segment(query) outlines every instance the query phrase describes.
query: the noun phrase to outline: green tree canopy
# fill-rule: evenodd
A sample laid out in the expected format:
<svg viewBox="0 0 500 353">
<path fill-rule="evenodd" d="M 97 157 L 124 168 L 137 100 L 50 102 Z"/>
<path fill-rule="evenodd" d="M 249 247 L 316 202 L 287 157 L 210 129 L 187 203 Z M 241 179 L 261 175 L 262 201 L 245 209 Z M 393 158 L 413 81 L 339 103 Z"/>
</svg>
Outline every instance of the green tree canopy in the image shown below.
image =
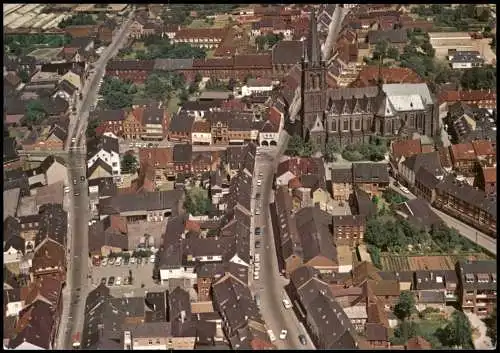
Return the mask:
<svg viewBox="0 0 500 353">
<path fill-rule="evenodd" d="M 96 22 L 91 14 L 86 14 L 80 13 L 63 20 L 59 23 L 58 27 L 62 29 L 68 27 L 68 26 L 87 25 L 94 25 L 97 23 Z"/>
<path fill-rule="evenodd" d="M 196 216 L 207 215 L 211 208 L 211 201 L 208 194 L 208 191 L 200 187 L 194 187 L 186 192 L 186 196 L 185 200 L 184 207 L 189 214 Z"/>
<path fill-rule="evenodd" d="M 133 155 L 134 154 L 126 153 L 122 159 L 121 163 L 121 167 L 124 172 L 132 174 L 136 172 L 138 167 L 138 163 L 137 158 Z"/>
<path fill-rule="evenodd" d="M 92 139 L 96 137 L 96 129 L 99 125 L 99 121 L 96 119 L 90 119 L 87 126 L 86 135 L 88 139 Z"/>
<path fill-rule="evenodd" d="M 309 141 L 305 141 L 298 135 L 294 135 L 289 139 L 286 154 L 290 156 L 311 157 L 314 152 L 314 148 L 313 144 Z"/>
<path fill-rule="evenodd" d="M 477 90 L 484 89 L 496 89 L 496 67 L 490 66 L 486 66 L 482 67 L 476 67 L 466 70 L 463 74 L 461 80 L 461 84 L 463 89 Z"/>
<path fill-rule="evenodd" d="M 324 152 L 324 157 L 327 162 L 332 162 L 336 161 L 336 154 L 340 152 L 340 148 L 338 144 L 334 141 L 328 141 L 325 147 Z"/>
<path fill-rule="evenodd" d="M 29 125 L 37 125 L 41 123 L 45 118 L 47 114 L 45 109 L 41 101 L 37 100 L 31 100 L 27 103 L 26 108 L 26 112 L 25 116 L 26 122 Z"/>
<path fill-rule="evenodd" d="M 487 327 L 487 334 L 491 339 L 493 346 L 497 346 L 497 316 L 496 307 L 495 307 L 490 316 L 483 320 L 485 323 Z"/>
<path fill-rule="evenodd" d="M 417 322 L 413 321 L 403 321 L 394 331 L 394 337 L 392 343 L 396 345 L 403 345 L 407 343 L 410 338 L 416 337 L 420 335 L 420 328 Z"/>
<path fill-rule="evenodd" d="M 400 320 L 404 321 L 411 316 L 415 309 L 415 299 L 413 295 L 410 291 L 403 291 L 400 295 L 399 300 L 394 309 L 394 313 Z"/>
<path fill-rule="evenodd" d="M 448 324 L 443 328 L 438 330 L 437 335 L 440 340 L 445 346 L 452 347 L 457 347 L 463 349 L 473 349 L 472 340 L 472 328 L 470 323 L 467 317 L 463 312 L 459 311 L 454 311 Z"/>
<path fill-rule="evenodd" d="M 382 41 L 377 42 L 374 49 L 373 54 L 373 58 L 376 59 L 384 58 L 387 56 L 387 52 L 389 47 L 389 43 L 385 40 L 380 40 Z"/>
<path fill-rule="evenodd" d="M 105 78 L 105 79 L 101 88 L 101 93 L 104 99 L 104 105 L 110 109 L 120 109 L 132 106 L 133 97 L 137 92 L 137 88 L 132 82 L 128 81 L 123 81 L 117 78 Z"/>
<path fill-rule="evenodd" d="M 387 50 L 387 57 L 392 59 L 397 60 L 399 59 L 399 53 L 398 49 L 392 46 L 390 46 Z"/>
</svg>

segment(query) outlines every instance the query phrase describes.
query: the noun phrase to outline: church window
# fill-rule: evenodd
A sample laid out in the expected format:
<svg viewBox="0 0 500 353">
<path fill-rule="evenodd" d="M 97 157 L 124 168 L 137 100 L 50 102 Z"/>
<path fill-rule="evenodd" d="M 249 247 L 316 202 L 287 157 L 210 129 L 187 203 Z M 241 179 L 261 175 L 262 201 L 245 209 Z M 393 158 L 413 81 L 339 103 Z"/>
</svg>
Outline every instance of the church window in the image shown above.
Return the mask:
<svg viewBox="0 0 500 353">
<path fill-rule="evenodd" d="M 360 130 L 361 128 L 361 123 L 360 119 L 356 119 L 355 122 L 355 130 Z"/>
<path fill-rule="evenodd" d="M 415 128 L 415 117 L 412 115 L 411 114 L 409 121 L 409 126 L 413 128 Z"/>
<path fill-rule="evenodd" d="M 349 131 L 349 121 L 347 120 L 346 119 L 343 123 L 343 131 Z"/>
<path fill-rule="evenodd" d="M 337 131 L 337 122 L 336 120 L 332 120 L 331 125 L 331 130 L 333 131 Z"/>
</svg>

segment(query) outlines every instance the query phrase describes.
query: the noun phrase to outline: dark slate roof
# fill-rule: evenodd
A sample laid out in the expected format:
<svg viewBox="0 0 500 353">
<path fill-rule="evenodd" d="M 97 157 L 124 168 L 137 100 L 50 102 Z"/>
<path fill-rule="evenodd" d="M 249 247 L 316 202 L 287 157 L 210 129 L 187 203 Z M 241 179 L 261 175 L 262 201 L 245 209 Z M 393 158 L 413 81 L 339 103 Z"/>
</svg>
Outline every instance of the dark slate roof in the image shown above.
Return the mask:
<svg viewBox="0 0 500 353">
<path fill-rule="evenodd" d="M 103 135 L 101 137 L 93 139 L 87 143 L 87 155 L 89 159 L 96 155 L 101 149 L 109 153 L 114 152 L 119 153 L 119 143 L 118 139 L 109 136 Z"/>
<path fill-rule="evenodd" d="M 160 292 L 147 292 L 145 299 L 146 313 L 145 320 L 147 322 L 167 322 L 167 293 L 164 291 Z"/>
<path fill-rule="evenodd" d="M 444 290 L 448 284 L 458 285 L 458 279 L 455 270 L 420 270 L 414 272 L 414 276 L 413 287 L 416 290 Z"/>
<path fill-rule="evenodd" d="M 497 270 L 496 261 L 485 260 L 467 262 L 461 261 L 459 264 L 459 275 L 461 276 L 460 280 L 465 290 L 471 290 L 475 289 L 482 290 L 496 290 L 497 286 L 496 280 Z M 485 278 L 479 281 L 478 275 L 484 275 Z"/>
<path fill-rule="evenodd" d="M 114 181 L 113 177 L 101 177 L 103 178 L 98 178 L 90 180 L 88 182 L 89 187 L 97 186 L 98 188 L 98 193 L 99 197 L 105 197 L 114 196 L 116 195 L 118 190 L 117 186 L 114 182 Z"/>
<path fill-rule="evenodd" d="M 63 166 L 67 165 L 63 158 L 51 155 L 46 158 L 45 159 L 35 170 L 37 174 L 41 174 L 46 173 L 51 166 L 56 162 L 63 165 Z"/>
<path fill-rule="evenodd" d="M 102 215 L 107 215 L 116 214 L 121 212 L 140 211 L 150 211 L 171 209 L 174 214 L 177 209 L 178 205 L 183 195 L 183 191 L 176 190 L 166 191 L 146 192 L 135 194 L 121 194 L 101 200 L 99 204 L 99 209 Z"/>
<path fill-rule="evenodd" d="M 209 111 L 216 108 L 221 108 L 222 104 L 222 101 L 216 100 L 212 101 L 188 101 L 182 104 L 181 109 L 185 111 Z"/>
<path fill-rule="evenodd" d="M 164 119 L 164 110 L 156 107 L 150 106 L 145 109 L 143 115 L 143 124 L 152 124 L 156 125 L 158 124 L 162 124 Z"/>
<path fill-rule="evenodd" d="M 440 217 L 435 214 L 432 210 L 426 200 L 420 199 L 414 199 L 408 201 L 401 205 L 400 209 L 409 216 L 408 221 L 418 226 L 425 226 L 429 227 L 435 225 L 443 223 Z"/>
<path fill-rule="evenodd" d="M 331 220 L 331 215 L 316 207 L 306 207 L 297 212 L 295 216 L 297 224 L 297 228 L 301 238 L 304 262 L 307 262 L 317 256 L 323 256 L 333 261 L 337 262 L 337 251 L 331 240 L 331 236 L 329 227 Z"/>
<path fill-rule="evenodd" d="M 443 193 L 452 195 L 456 198 L 474 206 L 475 207 L 487 213 L 496 220 L 497 214 L 497 195 L 489 196 L 483 191 L 472 186 L 465 182 L 458 181 L 452 174 L 445 176 L 442 182 L 437 185 L 436 189 Z"/>
<path fill-rule="evenodd" d="M 353 173 L 353 179 L 354 183 L 389 183 L 389 179 L 388 166 L 386 163 L 352 163 Z"/>
<path fill-rule="evenodd" d="M 42 73 L 43 72 L 52 72 L 57 73 L 61 76 L 74 69 L 79 70 L 75 68 L 78 67 L 81 69 L 84 69 L 86 64 L 83 60 L 82 62 L 69 62 L 51 63 L 43 64 L 41 68 Z"/>
<path fill-rule="evenodd" d="M 39 233 L 36 236 L 36 247 L 45 239 L 48 238 L 52 239 L 61 245 L 65 247 L 67 241 L 68 219 L 66 212 L 60 204 L 44 204 L 39 208 L 40 222 Z"/>
<path fill-rule="evenodd" d="M 421 184 L 427 188 L 433 190 L 439 183 L 440 182 L 438 178 L 424 166 L 424 167 L 419 168 L 419 169 L 415 175 L 415 182 L 417 182 Z"/>
<path fill-rule="evenodd" d="M 169 125 L 169 131 L 172 133 L 191 133 L 193 124 L 195 118 L 193 116 L 189 116 L 186 114 L 181 113 L 179 114 L 175 114 L 171 120 L 170 124 Z"/>
<path fill-rule="evenodd" d="M 376 44 L 380 41 L 385 40 L 391 43 L 405 43 L 408 41 L 407 34 L 407 29 L 398 29 L 396 30 L 392 30 L 380 31 L 382 30 L 374 31 L 369 31 L 367 37 L 368 43 L 372 44 Z"/>
<path fill-rule="evenodd" d="M 369 217 L 376 214 L 377 212 L 377 207 L 372 201 L 369 195 L 363 190 L 361 188 L 355 187 L 353 193 L 356 200 L 359 215 L 363 215 L 367 217 Z"/>
<path fill-rule="evenodd" d="M 162 237 L 162 246 L 158 254 L 159 258 L 158 265 L 158 269 L 179 268 L 182 264 L 182 252 L 181 237 L 184 232 L 185 226 L 185 216 L 170 217 L 165 231 Z"/>
<path fill-rule="evenodd" d="M 186 164 L 190 164 L 192 160 L 193 149 L 191 144 L 175 144 L 173 148 L 173 159 L 174 163 Z"/>
<path fill-rule="evenodd" d="M 66 80 L 64 80 L 60 82 L 57 88 L 59 90 L 61 90 L 67 93 L 71 96 L 79 89 L 73 85 L 73 84 Z"/>
<path fill-rule="evenodd" d="M 191 303 L 189 293 L 179 287 L 178 287 L 168 294 L 168 304 L 169 322 L 171 323 L 172 335 L 175 337 L 194 337 L 196 334 L 196 329 L 191 310 Z"/>
<path fill-rule="evenodd" d="M 110 227 L 111 226 L 110 222 L 111 215 L 101 220 L 89 226 L 88 233 L 88 243 L 89 251 L 93 253 L 95 252 L 100 253 L 103 246 L 106 246 L 126 250 L 128 249 L 128 238 L 127 234 L 123 234 L 119 231 Z"/>
<path fill-rule="evenodd" d="M 22 309 L 19 314 L 20 320 L 29 320 L 29 324 L 24 325 L 21 331 L 16 334 L 16 336 L 11 339 L 9 343 L 10 348 L 15 348 L 24 342 L 30 343 L 44 349 L 50 349 L 51 343 L 51 331 L 55 322 L 55 318 L 50 304 L 42 300 L 37 300 L 28 306 Z"/>
<path fill-rule="evenodd" d="M 435 175 L 442 175 L 442 169 L 441 165 L 438 150 L 433 152 L 423 153 L 414 155 L 407 158 L 403 163 L 406 167 L 416 173 L 422 167 L 423 167 Z"/>
<path fill-rule="evenodd" d="M 272 49 L 272 61 L 273 65 L 281 65 L 285 64 L 292 65 L 297 64 L 301 59 L 303 54 L 303 50 L 304 43 L 301 41 L 279 41 Z"/>
</svg>

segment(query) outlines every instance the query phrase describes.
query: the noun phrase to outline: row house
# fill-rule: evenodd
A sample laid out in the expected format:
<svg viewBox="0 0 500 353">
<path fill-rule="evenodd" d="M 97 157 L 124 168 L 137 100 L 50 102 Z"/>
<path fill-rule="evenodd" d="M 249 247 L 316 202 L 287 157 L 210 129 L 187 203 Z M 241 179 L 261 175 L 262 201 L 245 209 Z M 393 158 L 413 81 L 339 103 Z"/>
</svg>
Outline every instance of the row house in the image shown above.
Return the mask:
<svg viewBox="0 0 500 353">
<path fill-rule="evenodd" d="M 211 126 L 210 122 L 205 120 L 206 121 L 196 121 L 193 123 L 191 135 L 191 143 L 194 145 L 210 145 L 212 142 Z"/>
<path fill-rule="evenodd" d="M 450 105 L 457 102 L 462 102 L 469 105 L 474 105 L 480 108 L 492 109 L 496 109 L 497 103 L 496 90 L 466 90 L 464 91 L 446 91 L 440 94 L 438 98 L 439 104 L 445 104 Z"/>
<path fill-rule="evenodd" d="M 90 113 L 89 117 L 90 121 L 95 121 L 97 126 L 95 127 L 96 136 L 100 136 L 106 133 L 111 133 L 116 136 L 120 137 L 124 135 L 123 132 L 123 124 L 127 117 L 127 111 L 120 109 L 114 110 L 96 110 Z"/>
<path fill-rule="evenodd" d="M 199 73 L 205 77 L 212 77 L 220 79 L 229 79 L 231 78 L 242 81 L 249 76 L 253 77 L 268 78 L 272 78 L 272 59 L 270 54 L 247 54 L 245 55 L 235 55 L 231 58 L 203 59 L 194 59 L 192 69 Z"/>
<path fill-rule="evenodd" d="M 89 141 L 87 145 L 87 165 L 89 177 L 94 177 L 91 173 L 94 169 L 94 165 L 102 165 L 103 168 L 111 171 L 111 176 L 117 180 L 121 180 L 121 165 L 118 139 L 110 133 L 105 133 L 107 134 Z"/>
<path fill-rule="evenodd" d="M 258 137 L 258 130 L 253 122 L 253 114 L 249 113 L 243 113 L 235 114 L 231 112 L 211 112 L 206 114 L 207 121 L 210 125 L 210 131 L 213 144 L 221 144 L 225 145 L 232 144 L 243 144 L 252 141 L 256 141 Z"/>
<path fill-rule="evenodd" d="M 116 34 L 119 28 L 115 20 L 113 19 L 107 18 L 98 28 L 97 32 L 97 36 L 96 38 L 101 42 L 107 44 L 111 43 L 115 34 Z"/>
<path fill-rule="evenodd" d="M 452 175 L 447 175 L 436 187 L 436 196 L 432 206 L 444 212 L 460 219 L 464 222 L 486 233 L 496 237 L 497 202 L 496 195 L 488 195 L 483 191 L 471 186 L 465 182 L 459 181 Z"/>
<path fill-rule="evenodd" d="M 457 262 L 456 269 L 459 278 L 458 291 L 458 296 L 460 305 L 463 312 L 468 313 L 473 313 L 484 319 L 496 309 L 497 301 L 497 282 L 496 284 L 497 270 L 496 261 L 477 261 Z"/>
<path fill-rule="evenodd" d="M 181 28 L 170 41 L 175 44 L 184 43 L 197 47 L 210 49 L 218 47 L 228 34 L 229 30 L 225 28 L 207 28 L 203 29 Z"/>
<path fill-rule="evenodd" d="M 153 169 L 155 174 L 154 179 L 155 186 L 158 187 L 163 184 L 169 180 L 171 181 L 175 180 L 175 172 L 173 154 L 173 147 L 164 147 L 162 148 L 143 148 L 139 149 L 139 162 L 142 169 L 149 167 Z"/>
<path fill-rule="evenodd" d="M 347 245 L 352 248 L 359 244 L 363 242 L 364 235 L 366 227 L 366 217 L 361 215 L 343 215 L 339 216 L 333 216 L 332 222 L 333 228 L 333 238 L 334 242 L 337 246 L 342 245 Z"/>
<path fill-rule="evenodd" d="M 471 176 L 475 175 L 482 165 L 492 167 L 496 166 L 496 152 L 494 144 L 490 141 L 484 140 L 475 140 L 470 143 L 455 144 L 450 147 L 450 155 L 453 167 L 455 171 L 466 176 Z"/>
<path fill-rule="evenodd" d="M 154 60 L 116 60 L 108 62 L 106 69 L 106 77 L 116 77 L 122 80 L 129 80 L 137 84 L 144 84 L 147 78 L 154 68 L 155 62 Z"/>
<path fill-rule="evenodd" d="M 192 135 L 193 124 L 195 121 L 195 116 L 189 115 L 185 112 L 181 111 L 173 116 L 171 121 L 169 125 L 168 134 L 168 140 L 181 143 L 193 143 L 191 133 Z"/>
<path fill-rule="evenodd" d="M 349 200 L 354 188 L 356 187 L 368 194 L 371 199 L 374 196 L 379 196 L 389 185 L 389 177 L 388 164 L 384 163 L 353 163 L 351 168 L 343 169 L 332 169 L 332 178 L 331 176 L 333 199 L 340 201 L 347 201 Z"/>
</svg>

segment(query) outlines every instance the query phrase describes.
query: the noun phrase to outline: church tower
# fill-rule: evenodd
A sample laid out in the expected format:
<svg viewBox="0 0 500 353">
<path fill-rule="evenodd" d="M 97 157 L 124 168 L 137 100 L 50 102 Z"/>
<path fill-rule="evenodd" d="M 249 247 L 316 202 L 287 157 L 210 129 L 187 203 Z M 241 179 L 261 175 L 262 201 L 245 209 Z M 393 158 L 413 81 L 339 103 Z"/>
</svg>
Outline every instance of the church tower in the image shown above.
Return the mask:
<svg viewBox="0 0 500 353">
<path fill-rule="evenodd" d="M 301 118 L 302 128 L 302 137 L 306 139 L 312 139 L 313 142 L 320 144 L 325 142 L 326 132 L 323 126 L 327 84 L 326 79 L 327 68 L 321 51 L 318 33 L 317 32 L 317 23 L 315 13 L 311 13 L 309 34 L 305 44 L 301 62 L 302 73 L 301 84 L 302 120 Z"/>
</svg>

